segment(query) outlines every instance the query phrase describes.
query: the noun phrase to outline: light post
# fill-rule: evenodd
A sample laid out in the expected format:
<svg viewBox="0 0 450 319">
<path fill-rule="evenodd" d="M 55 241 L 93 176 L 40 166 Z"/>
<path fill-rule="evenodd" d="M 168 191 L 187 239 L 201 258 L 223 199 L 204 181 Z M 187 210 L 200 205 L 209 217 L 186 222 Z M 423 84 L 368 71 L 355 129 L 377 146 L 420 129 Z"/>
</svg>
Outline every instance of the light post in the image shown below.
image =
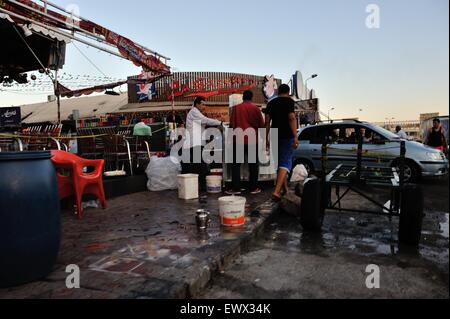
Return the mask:
<svg viewBox="0 0 450 319">
<path fill-rule="evenodd" d="M 335 110 L 335 108 L 333 107 L 331 108 L 329 108 L 328 113 L 328 119 L 331 123 L 330 112 Z"/>
<path fill-rule="evenodd" d="M 308 85 L 308 81 L 314 79 L 318 77 L 318 74 L 314 74 L 308 78 L 305 82 L 305 86 L 307 89 Z M 307 99 L 308 100 L 312 97 L 308 96 Z"/>
</svg>

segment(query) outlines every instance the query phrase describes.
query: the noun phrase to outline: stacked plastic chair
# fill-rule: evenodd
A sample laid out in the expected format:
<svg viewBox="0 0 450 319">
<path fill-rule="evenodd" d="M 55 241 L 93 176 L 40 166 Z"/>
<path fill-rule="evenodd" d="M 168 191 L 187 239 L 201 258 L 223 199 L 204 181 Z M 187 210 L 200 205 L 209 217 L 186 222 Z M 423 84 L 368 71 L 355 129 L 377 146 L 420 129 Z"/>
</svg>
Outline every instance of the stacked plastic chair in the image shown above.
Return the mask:
<svg viewBox="0 0 450 319">
<path fill-rule="evenodd" d="M 106 200 L 103 185 L 103 180 L 102 176 L 104 164 L 104 160 L 87 160 L 70 153 L 62 151 L 52 151 L 52 161 L 57 172 L 58 184 L 60 199 L 64 199 L 69 197 L 74 196 L 76 200 L 78 218 L 82 220 L 83 214 L 82 199 L 83 195 L 95 195 L 99 200 L 104 210 L 106 207 Z M 61 170 L 71 173 L 70 176 L 62 175 Z M 86 168 L 93 168 L 92 172 L 88 173 L 84 172 Z"/>
</svg>

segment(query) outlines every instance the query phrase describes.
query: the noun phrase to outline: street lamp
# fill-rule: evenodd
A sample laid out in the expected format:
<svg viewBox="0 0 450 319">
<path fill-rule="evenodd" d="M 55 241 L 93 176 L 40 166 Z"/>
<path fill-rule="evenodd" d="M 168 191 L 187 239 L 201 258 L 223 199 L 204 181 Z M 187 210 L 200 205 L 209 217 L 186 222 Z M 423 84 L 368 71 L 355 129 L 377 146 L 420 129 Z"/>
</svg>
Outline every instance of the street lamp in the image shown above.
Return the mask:
<svg viewBox="0 0 450 319">
<path fill-rule="evenodd" d="M 329 108 L 328 113 L 328 119 L 331 123 L 330 112 L 335 110 L 335 108 L 333 107 L 331 108 Z"/>
<path fill-rule="evenodd" d="M 307 85 L 309 80 L 314 79 L 318 77 L 318 74 L 314 74 L 308 78 L 305 82 L 305 86 L 306 88 L 309 86 Z M 311 97 L 309 96 L 307 97 L 308 101 Z"/>
</svg>

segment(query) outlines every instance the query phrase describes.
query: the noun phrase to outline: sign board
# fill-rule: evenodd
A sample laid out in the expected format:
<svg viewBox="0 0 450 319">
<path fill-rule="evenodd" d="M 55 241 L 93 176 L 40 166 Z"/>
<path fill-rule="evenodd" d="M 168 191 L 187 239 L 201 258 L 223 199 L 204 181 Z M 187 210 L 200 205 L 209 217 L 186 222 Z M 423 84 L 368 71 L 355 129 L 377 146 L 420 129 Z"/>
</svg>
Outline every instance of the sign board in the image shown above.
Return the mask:
<svg viewBox="0 0 450 319">
<path fill-rule="evenodd" d="M 209 118 L 215 119 L 221 121 L 225 123 L 229 123 L 230 121 L 230 109 L 228 106 L 220 107 L 209 106 L 207 108 L 205 116 Z"/>
<path fill-rule="evenodd" d="M 254 102 L 257 104 L 266 104 L 266 99 L 263 92 L 265 81 L 265 77 L 243 74 L 219 72 L 180 72 L 161 78 L 155 82 L 153 87 L 144 84 L 140 86 L 135 85 L 132 81 L 139 80 L 139 76 L 129 78 L 128 89 L 129 99 L 129 103 L 149 102 L 151 94 L 151 102 L 171 102 L 173 99 L 176 102 L 186 102 L 187 105 L 192 104 L 195 98 L 200 96 L 204 97 L 208 100 L 208 104 L 228 104 L 230 95 L 237 94 L 241 94 L 248 89 L 254 93 Z M 273 83 L 281 81 L 273 79 Z"/>
<path fill-rule="evenodd" d="M 0 108 L 0 127 L 11 127 L 20 126 L 21 124 L 21 111 L 20 107 L 12 107 L 8 108 Z"/>
</svg>

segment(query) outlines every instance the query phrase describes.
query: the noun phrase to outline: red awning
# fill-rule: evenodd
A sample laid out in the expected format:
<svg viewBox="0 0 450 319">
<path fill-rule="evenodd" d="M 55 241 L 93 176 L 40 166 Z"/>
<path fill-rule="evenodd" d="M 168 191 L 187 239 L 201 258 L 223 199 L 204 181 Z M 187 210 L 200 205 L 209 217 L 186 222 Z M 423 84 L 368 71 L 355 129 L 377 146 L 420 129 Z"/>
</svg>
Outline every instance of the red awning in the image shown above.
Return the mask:
<svg viewBox="0 0 450 319">
<path fill-rule="evenodd" d="M 58 82 L 58 93 L 59 93 L 61 97 L 68 97 L 66 98 L 79 97 L 85 95 L 89 95 L 95 93 L 100 93 L 105 91 L 122 85 L 127 83 L 127 81 L 122 81 L 120 82 L 119 82 L 108 84 L 77 90 L 71 90 L 67 88 Z"/>
</svg>

